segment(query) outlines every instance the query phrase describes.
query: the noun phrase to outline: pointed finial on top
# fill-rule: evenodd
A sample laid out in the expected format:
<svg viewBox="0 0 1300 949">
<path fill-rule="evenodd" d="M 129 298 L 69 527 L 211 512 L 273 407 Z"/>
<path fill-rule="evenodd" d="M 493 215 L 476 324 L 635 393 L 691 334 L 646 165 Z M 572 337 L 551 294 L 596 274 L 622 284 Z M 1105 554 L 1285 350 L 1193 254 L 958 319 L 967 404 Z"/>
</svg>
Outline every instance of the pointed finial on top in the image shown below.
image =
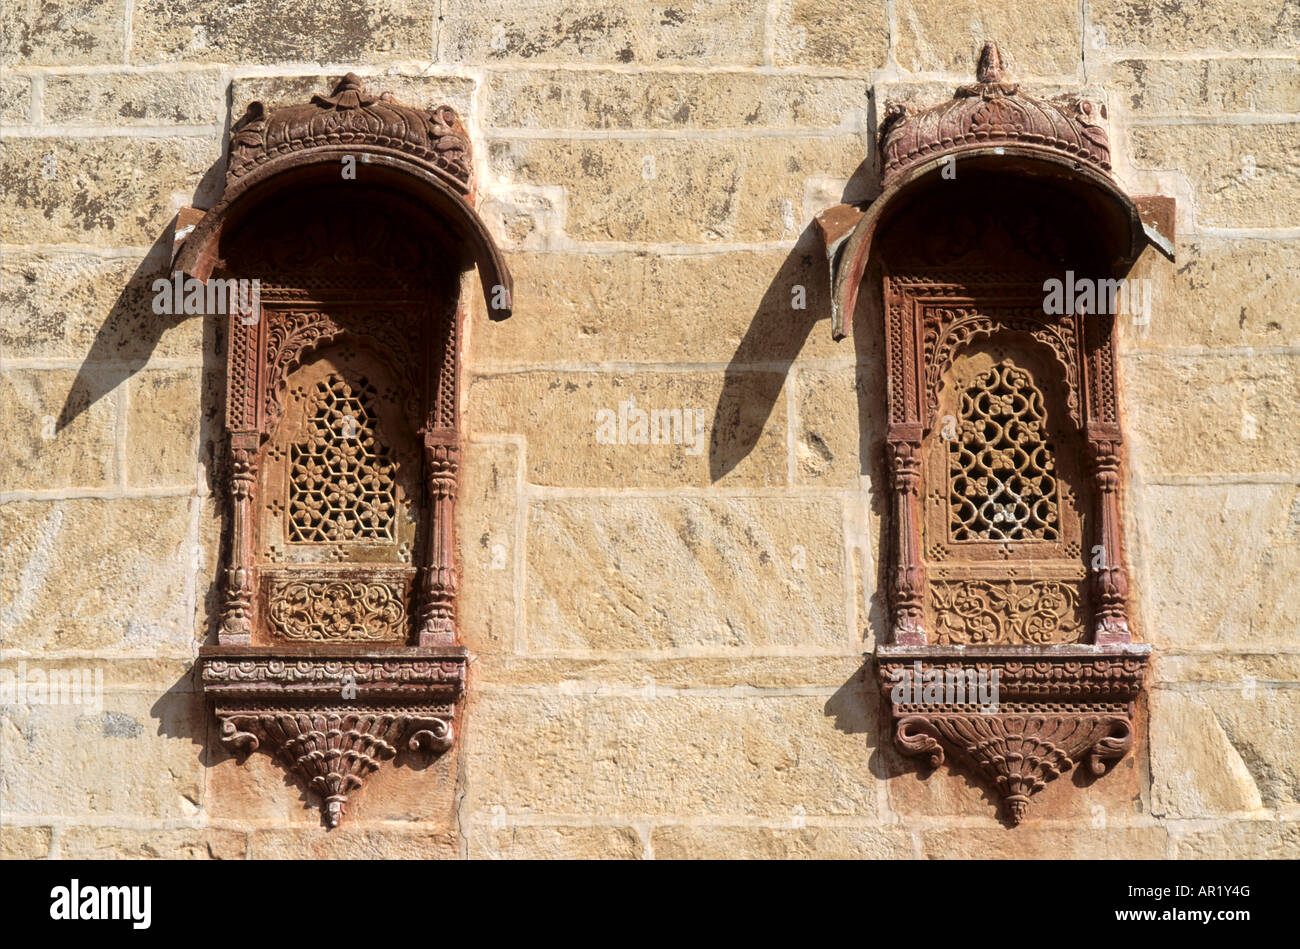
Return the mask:
<svg viewBox="0 0 1300 949">
<path fill-rule="evenodd" d="M 335 87 L 334 94 L 337 95 L 345 91 L 351 91 L 360 93 L 364 91 L 364 84 L 362 79 L 355 73 L 349 72 L 343 77 Z"/>
<path fill-rule="evenodd" d="M 349 110 L 371 105 L 378 100 L 378 96 L 371 95 L 366 92 L 363 79 L 355 73 L 349 72 L 339 80 L 329 96 L 313 96 L 312 101 L 315 105 L 332 107 L 344 110 Z"/>
<path fill-rule="evenodd" d="M 995 42 L 986 41 L 982 49 L 978 60 L 977 73 L 977 81 L 981 83 L 999 82 L 1003 80 L 1004 72 L 1000 50 Z"/>
</svg>

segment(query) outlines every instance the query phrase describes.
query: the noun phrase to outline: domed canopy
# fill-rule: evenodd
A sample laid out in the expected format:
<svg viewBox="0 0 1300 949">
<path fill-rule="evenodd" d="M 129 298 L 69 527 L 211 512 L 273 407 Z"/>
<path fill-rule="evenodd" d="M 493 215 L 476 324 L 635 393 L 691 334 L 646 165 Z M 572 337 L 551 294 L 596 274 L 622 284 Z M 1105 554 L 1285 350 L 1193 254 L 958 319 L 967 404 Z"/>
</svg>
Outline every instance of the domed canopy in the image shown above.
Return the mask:
<svg viewBox="0 0 1300 949">
<path fill-rule="evenodd" d="M 253 102 L 233 130 L 227 172 L 227 185 L 259 166 L 282 156 L 325 146 L 347 145 L 361 151 L 373 148 L 397 151 L 434 170 L 467 196 L 473 192 L 471 148 L 469 138 L 456 111 L 448 105 L 426 111 L 397 103 L 390 93 L 370 94 L 357 75 L 349 73 L 336 85 L 331 95 L 313 95 L 308 103 L 267 111 L 262 102 Z"/>
<path fill-rule="evenodd" d="M 882 176 L 880 195 L 865 204 L 839 204 L 820 213 L 816 218 L 830 266 L 832 334 L 837 340 L 847 336 L 877 229 L 891 215 L 902 213 L 933 189 L 947 185 L 955 169 L 947 167 L 959 158 L 961 171 L 954 176 L 962 183 L 999 180 L 1015 201 L 1014 181 L 1031 179 L 1083 200 L 1092 231 L 1098 235 L 1096 252 L 1117 273 L 1124 273 L 1148 243 L 1174 259 L 1174 199 L 1163 195 L 1128 195 L 1111 173 L 1109 138 L 1099 123 L 1105 116 L 1102 107 L 1077 95 L 1045 100 L 1026 95 L 1006 76 L 998 46 L 986 42 L 979 59 L 976 83 L 957 88 L 954 99 L 923 109 L 888 102 L 880 140 Z M 1078 227 L 1079 220 L 1061 221 L 1061 227 Z"/>
<path fill-rule="evenodd" d="M 979 58 L 976 83 L 957 88 L 954 99 L 922 110 L 888 102 L 881 138 L 885 186 L 919 163 L 976 146 L 1001 145 L 1029 146 L 1057 153 L 1073 161 L 1085 162 L 1103 173 L 1110 173 L 1110 151 L 1107 133 L 1098 125 L 1105 112 L 1095 103 L 1077 96 L 1064 96 L 1051 101 L 1022 94 L 1017 83 L 1008 81 L 997 45 L 986 43 Z"/>
<path fill-rule="evenodd" d="M 315 95 L 306 103 L 269 110 L 255 101 L 232 130 L 224 191 L 219 203 L 205 213 L 182 208 L 176 232 L 173 268 L 205 282 L 220 262 L 222 234 L 236 234 L 238 225 L 271 198 L 326 185 L 346 187 L 340 176 L 340 160 L 350 157 L 364 163 L 366 182 L 403 193 L 444 221 L 478 269 L 490 319 L 508 318 L 513 308 L 512 280 L 503 256 L 474 207 L 476 198 L 470 139 L 455 110 L 448 105 L 424 110 L 396 102 L 390 93 L 370 94 L 356 75 L 348 73 L 328 95 Z"/>
</svg>

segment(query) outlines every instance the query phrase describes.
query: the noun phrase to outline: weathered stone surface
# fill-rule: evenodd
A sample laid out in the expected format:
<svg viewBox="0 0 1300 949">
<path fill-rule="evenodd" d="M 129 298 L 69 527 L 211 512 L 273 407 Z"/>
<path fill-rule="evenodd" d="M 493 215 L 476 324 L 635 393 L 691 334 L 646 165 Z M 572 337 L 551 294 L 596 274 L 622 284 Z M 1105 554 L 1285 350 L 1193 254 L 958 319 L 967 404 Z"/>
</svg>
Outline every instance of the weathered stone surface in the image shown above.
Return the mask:
<svg viewBox="0 0 1300 949">
<path fill-rule="evenodd" d="M 880 860 L 913 858 L 916 854 L 915 835 L 902 828 L 810 825 L 801 813 L 797 811 L 790 818 L 789 827 L 774 827 L 674 825 L 653 827 L 651 839 L 654 856 L 658 859 L 768 860 L 803 859 Z"/>
<path fill-rule="evenodd" d="M 1293 642 L 1295 630 L 1300 627 L 1300 608 L 1290 594 L 1300 562 L 1300 524 L 1296 519 L 1297 488 L 1293 485 L 1243 484 L 1235 485 L 1146 485 L 1135 512 L 1139 528 L 1134 538 L 1142 637 L 1159 647 L 1215 644 L 1228 648 L 1268 649 Z M 1237 665 L 1231 675 L 1253 675 L 1253 665 Z M 1285 672 L 1267 667 L 1257 670 L 1261 679 Z"/>
<path fill-rule="evenodd" d="M 1300 345 L 1300 315 L 1291 303 L 1300 297 L 1300 248 L 1292 241 L 1193 239 L 1179 242 L 1177 266 L 1170 265 L 1153 247 L 1146 250 L 1128 275 L 1133 280 L 1148 280 L 1152 301 L 1150 315 L 1121 315 L 1117 323 L 1121 352 L 1200 347 L 1271 347 Z"/>
<path fill-rule="evenodd" d="M 1180 859 L 1293 859 L 1300 850 L 1300 823 L 1271 820 L 1194 822 L 1194 826 L 1186 827 L 1176 824 L 1172 836 L 1173 856 Z"/>
<path fill-rule="evenodd" d="M 867 736 L 875 727 L 874 710 L 840 695 L 767 695 L 657 691 L 652 699 L 639 687 L 622 694 L 566 694 L 534 689 L 470 692 L 473 733 L 466 745 L 468 783 L 465 809 L 478 820 L 489 820 L 498 806 L 508 815 L 566 814 L 629 819 L 638 815 L 792 817 L 800 806 L 806 815 L 874 815 L 877 790 L 866 761 Z M 539 762 L 537 748 L 547 749 Z"/>
<path fill-rule="evenodd" d="M 1167 856 L 1168 832 L 1166 828 L 1152 824 L 1120 825 L 1109 823 L 1097 826 L 1081 820 L 1073 822 L 1067 827 L 1033 827 L 1027 817 L 1025 825 L 1010 832 L 1002 828 L 963 828 L 957 833 L 953 829 L 931 828 L 922 833 L 922 856 L 929 859 L 1034 859 L 1043 860 L 1118 859 L 1163 859 Z"/>
<path fill-rule="evenodd" d="M 287 859 L 310 860 L 332 859 L 361 860 L 365 859 L 406 860 L 451 859 L 461 856 L 460 845 L 454 833 L 441 828 L 418 824 L 409 829 L 398 826 L 367 827 L 358 823 L 345 823 L 328 833 L 318 832 L 304 833 L 296 829 L 271 827 L 253 829 L 249 835 L 249 859 Z"/>
<path fill-rule="evenodd" d="M 1271 0 L 1246 0 L 1232 4 L 1218 3 L 1194 5 L 1166 4 L 1145 0 L 1095 0 L 1088 7 L 1090 23 L 1103 29 L 1106 48 L 1172 51 L 1193 50 L 1244 50 L 1295 47 L 1300 40 L 1300 13 L 1293 5 L 1276 3 Z"/>
<path fill-rule="evenodd" d="M 128 407 L 125 451 L 128 486 L 155 486 L 194 485 L 199 457 L 199 438 L 202 420 L 202 371 L 197 370 L 144 370 L 130 378 L 127 389 Z M 209 410 L 214 416 L 221 410 L 220 404 L 209 404 Z"/>
<path fill-rule="evenodd" d="M 49 0 L 38 4 L 6 3 L 0 18 L 0 48 L 4 64 L 59 65 L 121 62 L 124 54 L 126 0 Z"/>
<path fill-rule="evenodd" d="M 192 593 L 198 558 L 192 555 L 191 502 L 188 498 L 128 499 L 10 502 L 0 507 L 0 556 L 5 648 L 35 650 L 108 649 L 153 653 L 194 648 Z"/>
<path fill-rule="evenodd" d="M 1079 8 L 1072 0 L 1051 0 L 1031 5 L 1004 1 L 964 0 L 940 4 L 917 0 L 901 0 L 895 6 L 898 30 L 894 54 L 901 68 L 915 72 L 944 71 L 968 78 L 984 41 L 996 38 L 1016 79 L 1077 74 L 1081 58 Z"/>
<path fill-rule="evenodd" d="M 21 76 L 7 75 L 0 78 L 0 123 L 7 125 L 27 124 L 31 119 L 31 79 Z"/>
<path fill-rule="evenodd" d="M 255 4 L 235 6 L 216 0 L 200 0 L 180 8 L 167 0 L 139 0 L 133 11 L 131 61 L 138 63 L 189 61 L 194 62 L 260 63 L 295 62 L 341 63 L 431 59 L 438 8 L 432 0 L 372 0 L 342 4 L 319 0 L 311 0 L 288 7 L 270 8 Z"/>
<path fill-rule="evenodd" d="M 889 22 L 887 5 L 881 0 L 874 0 L 848 6 L 829 0 L 793 0 L 777 6 L 773 35 L 774 62 L 778 65 L 808 65 L 822 67 L 840 67 L 852 72 L 860 73 L 884 67 L 889 43 Z"/>
<path fill-rule="evenodd" d="M 1300 202 L 1300 123 L 1281 122 L 1243 125 L 1178 125 L 1136 126 L 1131 129 L 1129 154 L 1134 165 L 1142 169 L 1175 170 L 1186 175 L 1192 186 L 1199 226 L 1238 227 L 1288 227 L 1294 223 L 1294 209 Z"/>
<path fill-rule="evenodd" d="M 224 117 L 224 94 L 220 74 L 216 69 L 137 73 L 111 73 L 52 75 L 46 78 L 42 104 L 46 124 L 126 126 L 196 125 L 214 123 Z"/>
<path fill-rule="evenodd" d="M 1146 477 L 1165 474 L 1294 473 L 1300 470 L 1300 441 L 1293 436 L 1295 408 L 1300 402 L 1300 361 L 1292 354 L 1177 356 L 1133 353 L 1122 360 L 1122 400 L 1136 470 Z"/>
<path fill-rule="evenodd" d="M 1157 689 L 1151 695 L 1151 747 L 1150 754 L 1152 814 L 1159 818 L 1200 818 L 1256 812 L 1262 808 L 1261 796 L 1251 773 L 1209 702 L 1201 696 Z"/>
<path fill-rule="evenodd" d="M 1176 652 L 1170 647 L 1163 647 L 1153 657 L 1153 681 L 1159 683 L 1192 683 L 1198 686 L 1227 683 L 1245 692 L 1249 682 L 1263 687 L 1265 681 L 1300 682 L 1300 653 L 1264 650 L 1238 653 L 1208 652 Z"/>
<path fill-rule="evenodd" d="M 186 859 L 214 859 L 233 860 L 246 859 L 248 846 L 248 835 L 241 830 L 210 827 L 181 828 L 167 827 L 143 829 L 102 826 L 73 826 L 64 830 L 60 837 L 60 857 L 66 859 Z"/>
<path fill-rule="evenodd" d="M 94 391 L 104 388 L 99 373 L 88 369 L 84 376 L 72 371 L 9 369 L 0 374 L 0 418 L 5 435 L 6 463 L 0 473 L 2 490 L 102 487 L 116 482 L 119 394 L 115 392 L 91 404 Z"/>
<path fill-rule="evenodd" d="M 620 7 L 591 0 L 581 0 L 555 8 L 545 4 L 525 5 L 505 0 L 450 0 L 442 10 L 438 43 L 438 60 L 456 63 L 535 62 L 650 64 L 668 63 L 757 64 L 762 58 L 764 17 L 744 0 L 699 0 L 690 4 L 661 3 Z"/>
<path fill-rule="evenodd" d="M 492 173 L 501 180 L 536 185 L 561 185 L 568 190 L 566 234 L 578 241 L 639 241 L 699 243 L 794 240 L 808 223 L 801 210 L 808 179 L 819 177 L 848 179 L 863 159 L 863 142 L 858 136 L 844 135 L 824 138 L 787 138 L 755 137 L 690 141 L 677 139 L 576 141 L 557 139 L 489 141 L 489 160 Z"/>
<path fill-rule="evenodd" d="M 1280 113 L 1294 111 L 1296 102 L 1300 100 L 1300 61 L 1284 58 L 1221 58 L 1187 59 L 1126 58 L 1113 64 L 1110 83 L 1118 95 L 1117 101 L 1138 116 L 1159 114 L 1214 115 L 1225 113 Z"/>
<path fill-rule="evenodd" d="M 880 375 L 872 369 L 850 369 L 823 371 L 807 369 L 798 371 L 795 393 L 796 414 L 795 439 L 796 484 L 822 486 L 861 487 L 863 477 L 870 477 L 878 471 L 884 433 L 877 419 L 884 406 L 884 394 L 879 383 Z"/>
<path fill-rule="evenodd" d="M 183 818 L 197 816 L 204 771 L 193 742 L 206 722 L 192 693 L 119 692 L 112 664 L 86 663 L 85 668 L 103 670 L 102 710 L 90 705 L 28 703 L 3 707 L 0 722 L 5 751 L 5 810 L 13 814 L 57 814 L 68 816 Z"/>
<path fill-rule="evenodd" d="M 376 94 L 390 92 L 398 102 L 422 108 L 451 105 L 466 119 L 474 117 L 473 100 L 476 84 L 471 77 L 450 75 L 416 75 L 368 70 L 364 67 L 354 70 L 362 79 L 369 93 Z M 269 107 L 307 102 L 313 95 L 327 93 L 338 79 L 338 75 L 304 74 L 236 77 L 231 82 L 232 119 L 237 121 L 251 102 L 260 101 Z"/>
<path fill-rule="evenodd" d="M 844 648 L 849 640 L 844 616 L 842 510 L 837 500 L 625 498 L 567 498 L 533 502 L 528 517 L 528 651 L 618 650 L 645 651 L 687 649 L 722 651 L 740 648 Z"/>
<path fill-rule="evenodd" d="M 631 73 L 616 71 L 523 70 L 488 72 L 484 96 L 490 111 L 482 120 L 492 129 L 520 128 L 534 130 L 583 129 L 829 129 L 853 126 L 864 118 L 869 87 L 865 80 L 809 76 L 775 76 L 749 72 L 671 73 Z"/>
<path fill-rule="evenodd" d="M 1270 682 L 1249 684 L 1242 688 L 1208 691 L 1206 698 L 1225 734 L 1250 774 L 1264 806 L 1275 811 L 1284 811 L 1300 803 L 1300 760 L 1294 752 L 1300 744 L 1300 682 L 1286 682 L 1279 686 Z"/>
<path fill-rule="evenodd" d="M 153 281 L 166 273 L 168 261 L 161 255 L 120 257 L 78 253 L 6 252 L 0 264 L 0 303 L 6 316 L 0 323 L 0 343 L 7 358 L 49 357 L 118 364 L 142 362 L 152 356 L 198 358 L 203 352 L 206 317 L 177 317 L 153 313 Z M 215 337 L 215 328 L 206 335 Z"/>
<path fill-rule="evenodd" d="M 565 826 L 510 823 L 508 815 L 499 812 L 486 821 L 477 821 L 469 828 L 467 856 L 471 859 L 642 859 L 645 845 L 636 829 L 624 826 Z"/>
<path fill-rule="evenodd" d="M 519 532 L 519 499 L 523 486 L 521 447 L 514 443 L 480 438 L 469 441 L 464 448 L 456 513 L 460 553 L 461 579 L 458 603 L 458 625 L 461 641 L 475 653 L 498 653 L 514 651 L 520 632 L 516 627 L 518 562 L 524 538 Z"/>
<path fill-rule="evenodd" d="M 470 377 L 466 423 L 472 432 L 526 435 L 527 480 L 532 484 L 622 487 L 647 486 L 704 486 L 718 481 L 730 485 L 780 485 L 786 481 L 785 416 L 781 374 L 769 372 L 699 373 L 654 371 L 634 373 L 528 371 Z M 683 413 L 681 443 L 649 443 L 648 422 L 645 444 L 629 422 L 621 431 L 597 428 L 600 422 L 619 417 L 620 404 L 630 403 L 625 412 L 631 420 L 631 409 L 692 412 L 692 438 L 687 440 Z M 597 432 L 613 440 L 609 444 L 597 440 Z M 694 425 L 702 412 L 703 428 Z"/>
<path fill-rule="evenodd" d="M 852 343 L 836 343 L 830 338 L 827 267 L 823 255 L 797 248 L 789 251 L 749 251 L 663 256 L 640 253 L 596 254 L 517 252 L 509 256 L 517 300 L 527 300 L 532 319 L 489 322 L 480 295 L 474 296 L 475 316 L 471 326 L 471 347 L 477 364 L 640 362 L 721 363 L 758 366 L 810 359 L 853 360 Z"/>
<path fill-rule="evenodd" d="M 20 859 L 25 860 L 46 858 L 49 854 L 52 838 L 52 830 L 50 826 L 33 825 L 15 826 L 7 824 L 0 827 L 0 852 L 4 859 Z"/>
<path fill-rule="evenodd" d="M 190 203 L 203 176 L 219 156 L 219 142 L 214 132 L 213 138 L 35 138 L 7 139 L 0 155 L 0 182 L 3 186 L 3 240 L 12 243 L 98 243 L 112 247 L 130 246 L 147 247 L 165 236 L 179 206 Z"/>
<path fill-rule="evenodd" d="M 815 688 L 830 683 L 848 683 L 859 689 L 864 667 L 862 649 L 850 648 L 841 656 L 778 655 L 774 656 L 600 657 L 481 656 L 475 666 L 476 682 L 495 687 L 541 687 L 557 690 L 595 691 L 602 688 L 673 688 L 712 688 L 729 689 L 740 686 L 762 689 L 788 689 Z"/>
</svg>

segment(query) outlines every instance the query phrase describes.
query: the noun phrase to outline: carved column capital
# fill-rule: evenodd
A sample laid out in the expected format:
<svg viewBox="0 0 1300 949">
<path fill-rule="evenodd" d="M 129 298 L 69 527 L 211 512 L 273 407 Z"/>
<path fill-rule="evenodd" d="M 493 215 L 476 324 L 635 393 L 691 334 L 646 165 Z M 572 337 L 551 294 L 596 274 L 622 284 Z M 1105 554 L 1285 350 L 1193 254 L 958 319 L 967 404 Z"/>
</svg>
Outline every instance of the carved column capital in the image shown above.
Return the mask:
<svg viewBox="0 0 1300 949">
<path fill-rule="evenodd" d="M 455 498 L 460 460 L 459 440 L 447 440 L 426 435 L 424 443 L 425 471 L 426 483 L 432 498 Z"/>
</svg>

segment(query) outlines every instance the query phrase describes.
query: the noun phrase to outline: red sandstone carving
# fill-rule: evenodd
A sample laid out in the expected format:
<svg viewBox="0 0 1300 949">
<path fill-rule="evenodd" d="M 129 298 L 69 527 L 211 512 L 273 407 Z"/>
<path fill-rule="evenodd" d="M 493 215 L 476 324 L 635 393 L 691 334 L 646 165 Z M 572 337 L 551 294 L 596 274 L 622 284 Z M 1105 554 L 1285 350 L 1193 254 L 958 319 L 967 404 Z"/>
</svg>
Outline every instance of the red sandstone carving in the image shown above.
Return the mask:
<svg viewBox="0 0 1300 949">
<path fill-rule="evenodd" d="M 357 76 L 347 75 L 330 95 L 272 111 L 255 102 L 232 135 L 224 196 L 206 216 L 185 218 L 192 232 L 178 248 L 177 268 L 206 281 L 214 277 L 259 280 L 259 299 L 229 314 L 226 424 L 230 450 L 230 513 L 223 607 L 217 644 L 200 650 L 201 681 L 221 724 L 221 742 L 238 753 L 266 749 L 320 798 L 325 823 L 336 827 L 351 795 L 382 762 L 404 752 L 443 752 L 453 743 L 456 708 L 464 690 L 466 653 L 457 643 L 454 515 L 460 442 L 459 404 L 460 272 L 477 263 L 493 317 L 509 315 L 510 282 L 501 257 L 473 209 L 474 179 L 468 136 L 452 108 L 416 109 L 366 91 Z M 350 155 L 356 175 L 340 173 Z"/>
<path fill-rule="evenodd" d="M 1069 95 L 1050 101 L 1022 94 L 1017 83 L 1007 81 L 997 45 L 986 44 L 979 58 L 976 83 L 959 87 L 952 101 L 920 111 L 898 103 L 886 102 L 886 115 L 881 131 L 881 152 L 884 160 L 883 179 L 888 184 L 909 168 L 929 159 L 957 154 L 973 146 L 1017 145 L 1046 150 L 1092 165 L 1104 173 L 1110 170 L 1109 140 L 1099 121 L 1106 118 L 1104 107 L 1085 98 Z"/>
<path fill-rule="evenodd" d="M 891 105 L 881 135 L 883 193 L 867 208 L 840 206 L 818 216 L 831 265 L 836 336 L 847 334 L 873 250 L 881 271 L 888 421 L 885 449 L 891 495 L 888 641 L 876 650 L 882 691 L 889 695 L 896 748 L 938 766 L 950 752 L 967 763 L 1000 793 L 1009 822 L 1019 824 L 1031 796 L 1085 757 L 1096 775 L 1128 750 L 1150 647 L 1132 643 L 1120 502 L 1123 479 L 1122 432 L 1116 398 L 1114 314 L 1072 306 L 1058 313 L 1045 305 L 1045 281 L 1071 273 L 1098 281 L 1122 274 L 1148 240 L 1171 253 L 1173 213 L 1168 199 L 1130 199 L 1112 179 L 1102 108 L 1072 96 L 1050 101 L 1026 95 L 1005 74 L 998 49 L 989 43 L 980 56 L 978 82 L 958 89 L 953 101 L 920 110 Z M 894 688 L 913 663 L 959 678 L 1000 675 L 995 709 L 937 692 L 933 703 Z"/>
</svg>

